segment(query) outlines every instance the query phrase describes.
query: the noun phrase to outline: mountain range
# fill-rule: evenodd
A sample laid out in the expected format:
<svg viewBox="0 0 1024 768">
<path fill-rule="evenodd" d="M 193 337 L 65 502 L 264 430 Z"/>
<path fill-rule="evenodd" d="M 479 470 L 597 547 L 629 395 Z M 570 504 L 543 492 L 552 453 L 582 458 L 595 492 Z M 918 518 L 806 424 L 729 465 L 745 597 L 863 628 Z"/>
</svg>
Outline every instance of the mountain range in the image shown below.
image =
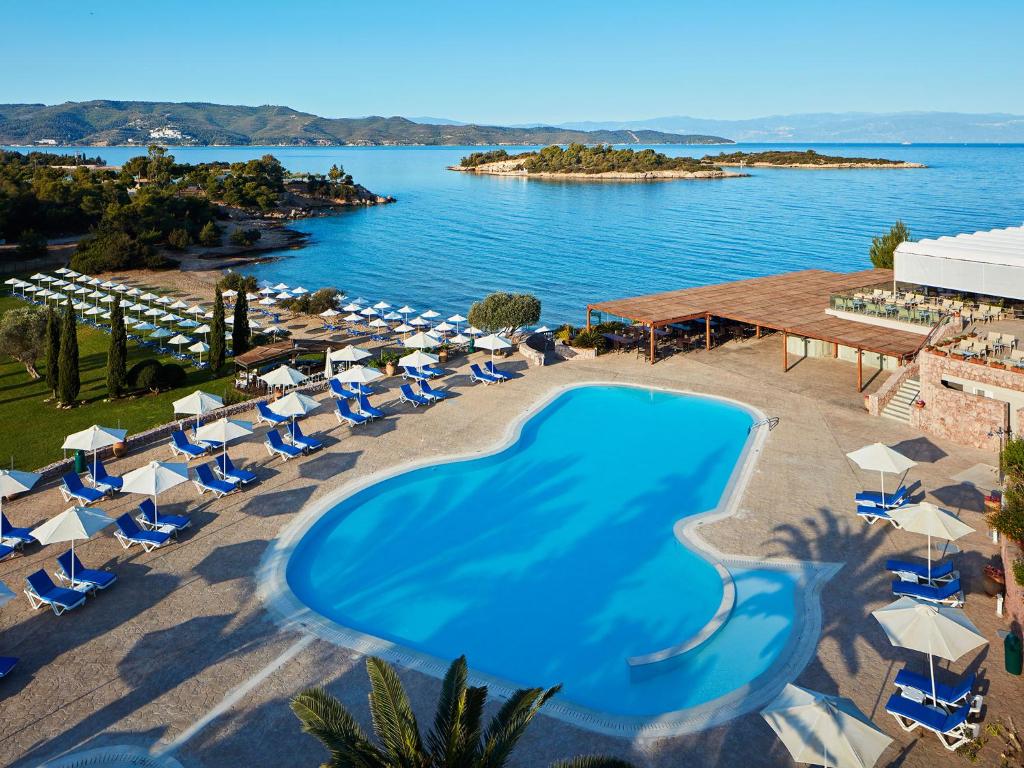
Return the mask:
<svg viewBox="0 0 1024 768">
<path fill-rule="evenodd" d="M 30 104 L 0 104 L 0 144 L 33 145 L 81 145 L 96 146 L 157 143 L 175 145 L 521 145 L 581 143 L 648 144 L 728 144 L 732 141 L 715 135 L 685 135 L 649 129 L 583 129 L 545 126 L 508 127 L 461 124 L 422 123 L 398 117 L 326 118 L 281 106 L 240 106 L 203 103 L 182 103 L 97 100 L 56 105 Z"/>
<path fill-rule="evenodd" d="M 739 142 L 901 143 L 906 142 L 935 143 L 1024 143 L 1024 115 L 1001 113 L 974 114 L 949 112 L 860 113 L 816 113 L 781 115 L 739 120 L 722 120 L 679 116 L 623 121 L 598 121 L 565 123 L 558 126 L 579 130 L 652 130 L 686 133 L 708 133 L 727 136 Z"/>
</svg>

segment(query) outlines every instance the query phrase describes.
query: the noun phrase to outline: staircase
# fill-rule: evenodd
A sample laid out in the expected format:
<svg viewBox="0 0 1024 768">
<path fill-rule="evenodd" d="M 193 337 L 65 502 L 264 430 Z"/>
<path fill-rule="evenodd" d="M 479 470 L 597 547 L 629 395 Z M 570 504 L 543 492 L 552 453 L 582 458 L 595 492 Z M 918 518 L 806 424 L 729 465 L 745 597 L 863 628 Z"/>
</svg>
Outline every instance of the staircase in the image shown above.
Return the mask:
<svg viewBox="0 0 1024 768">
<path fill-rule="evenodd" d="M 920 391 L 920 380 L 911 378 L 906 380 L 882 411 L 881 415 L 901 422 L 910 423 L 910 409 L 918 398 Z"/>
</svg>

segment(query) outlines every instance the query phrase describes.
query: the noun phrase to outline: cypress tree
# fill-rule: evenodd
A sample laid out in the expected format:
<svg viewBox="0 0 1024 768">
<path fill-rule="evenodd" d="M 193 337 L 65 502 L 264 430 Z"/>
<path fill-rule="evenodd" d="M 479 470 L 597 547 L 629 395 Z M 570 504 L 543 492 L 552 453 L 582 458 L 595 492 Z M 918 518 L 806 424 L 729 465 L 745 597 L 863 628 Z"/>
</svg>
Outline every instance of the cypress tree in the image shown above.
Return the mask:
<svg viewBox="0 0 1024 768">
<path fill-rule="evenodd" d="M 123 311 L 119 301 L 115 301 L 111 313 L 111 334 L 107 360 L 107 381 L 108 397 L 112 399 L 119 398 L 124 394 L 127 362 L 127 333 L 124 322 Z"/>
<path fill-rule="evenodd" d="M 210 340 L 210 367 L 215 375 L 225 365 L 225 317 L 223 299 L 220 288 L 218 286 L 215 291 L 215 297 Z"/>
<path fill-rule="evenodd" d="M 80 389 L 79 352 L 77 334 L 77 323 L 74 310 L 69 299 L 66 310 L 61 322 L 61 333 L 58 366 L 58 380 L 57 399 L 61 405 L 72 405 L 76 402 Z"/>
<path fill-rule="evenodd" d="M 45 356 L 45 372 L 47 385 L 53 397 L 56 397 L 59 380 L 59 356 L 61 337 L 61 324 L 59 315 L 55 312 L 53 306 L 48 304 L 47 309 L 46 341 Z"/>
<path fill-rule="evenodd" d="M 232 332 L 232 352 L 236 356 L 245 352 L 249 349 L 251 333 L 248 318 L 247 299 L 243 290 L 237 294 L 234 310 L 234 320 Z"/>
</svg>

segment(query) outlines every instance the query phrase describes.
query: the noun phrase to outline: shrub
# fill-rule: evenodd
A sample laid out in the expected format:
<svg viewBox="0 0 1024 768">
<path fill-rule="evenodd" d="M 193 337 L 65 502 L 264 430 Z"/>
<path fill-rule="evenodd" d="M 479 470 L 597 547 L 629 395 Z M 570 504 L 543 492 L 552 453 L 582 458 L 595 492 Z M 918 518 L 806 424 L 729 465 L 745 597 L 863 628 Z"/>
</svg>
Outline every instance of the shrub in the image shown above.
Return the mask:
<svg viewBox="0 0 1024 768">
<path fill-rule="evenodd" d="M 282 300 L 278 306 L 298 314 L 317 315 L 329 309 L 337 309 L 339 305 L 339 300 L 342 294 L 337 288 L 322 288 L 312 293 L 308 293 L 289 299 Z"/>
<path fill-rule="evenodd" d="M 571 346 L 579 348 L 592 348 L 600 352 L 604 350 L 606 346 L 606 339 L 594 328 L 581 330 L 571 341 Z"/>
<path fill-rule="evenodd" d="M 233 231 L 229 237 L 229 241 L 234 245 L 242 247 L 249 246 L 261 239 L 261 232 L 257 229 L 252 228 L 244 230 L 240 229 Z"/>
<path fill-rule="evenodd" d="M 161 364 L 158 360 L 150 358 L 141 361 L 132 366 L 127 372 L 126 377 L 126 382 L 129 387 L 133 389 L 144 389 L 155 390 L 159 388 L 159 383 Z"/>
<path fill-rule="evenodd" d="M 174 389 L 184 385 L 187 380 L 187 374 L 183 367 L 175 363 L 168 363 L 160 366 L 158 377 L 159 388 Z"/>
<path fill-rule="evenodd" d="M 168 234 L 167 239 L 168 244 L 173 248 L 177 250 L 184 250 L 192 244 L 192 239 L 187 230 L 183 228 L 175 228 Z"/>
<path fill-rule="evenodd" d="M 249 292 L 255 292 L 258 284 L 255 276 L 232 271 L 229 271 L 218 281 L 217 286 L 222 291 L 229 290 L 233 290 L 240 293 Z"/>
<path fill-rule="evenodd" d="M 1018 557 L 1013 560 L 1012 568 L 1015 582 L 1019 585 L 1024 586 L 1024 557 Z"/>
<path fill-rule="evenodd" d="M 221 243 L 221 233 L 219 227 L 210 219 L 201 229 L 198 236 L 198 240 L 201 245 L 207 247 L 218 247 Z"/>
<path fill-rule="evenodd" d="M 1024 482 L 1024 438 L 1015 438 L 1009 440 L 1004 447 L 1001 454 L 1001 465 L 1002 471 L 1016 482 Z"/>
<path fill-rule="evenodd" d="M 991 527 L 1007 538 L 1019 542 L 1024 541 L 1024 493 L 1019 485 L 1012 485 L 1006 490 L 1001 508 L 988 516 L 988 522 Z"/>
<path fill-rule="evenodd" d="M 17 254 L 20 258 L 32 258 L 46 255 L 48 246 L 47 238 L 42 234 L 32 229 L 27 229 L 23 231 L 18 239 Z"/>
</svg>

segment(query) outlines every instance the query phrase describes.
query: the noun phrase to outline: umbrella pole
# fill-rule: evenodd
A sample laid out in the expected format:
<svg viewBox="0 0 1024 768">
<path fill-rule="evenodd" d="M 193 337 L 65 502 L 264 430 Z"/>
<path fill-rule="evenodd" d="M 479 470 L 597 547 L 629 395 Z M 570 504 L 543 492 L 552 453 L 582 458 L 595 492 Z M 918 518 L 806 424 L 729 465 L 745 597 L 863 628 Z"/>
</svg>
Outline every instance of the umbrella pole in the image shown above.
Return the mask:
<svg viewBox="0 0 1024 768">
<path fill-rule="evenodd" d="M 75 541 L 73 538 L 71 541 L 71 552 L 72 556 L 71 561 L 71 574 L 70 572 L 71 585 L 73 588 L 74 584 L 74 568 L 75 562 L 74 545 Z"/>
<path fill-rule="evenodd" d="M 933 702 L 937 702 L 937 696 L 933 656 L 931 652 L 931 641 L 929 641 L 929 664 L 932 689 L 932 698 Z"/>
<path fill-rule="evenodd" d="M 154 525 L 159 527 L 158 511 L 156 494 L 153 495 L 154 513 Z"/>
<path fill-rule="evenodd" d="M 931 585 L 932 573 L 932 555 L 931 536 L 930 532 L 927 536 L 927 544 L 928 550 L 927 554 L 928 558 L 928 581 Z"/>
<path fill-rule="evenodd" d="M 884 477 L 884 472 L 880 471 L 881 498 L 883 508 L 885 505 L 885 500 Z"/>
</svg>

